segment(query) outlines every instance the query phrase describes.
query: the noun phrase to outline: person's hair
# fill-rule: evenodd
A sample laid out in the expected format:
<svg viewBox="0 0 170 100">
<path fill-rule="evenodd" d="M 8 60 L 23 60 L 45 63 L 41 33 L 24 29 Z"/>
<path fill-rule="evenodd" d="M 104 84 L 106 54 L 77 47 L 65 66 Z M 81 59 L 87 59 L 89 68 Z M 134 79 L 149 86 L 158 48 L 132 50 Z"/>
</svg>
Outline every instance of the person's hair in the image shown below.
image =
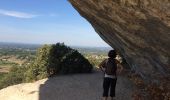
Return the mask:
<svg viewBox="0 0 170 100">
<path fill-rule="evenodd" d="M 112 58 L 116 58 L 116 54 L 117 56 L 116 51 L 117 50 L 110 50 L 108 53 L 108 57 Z"/>
</svg>

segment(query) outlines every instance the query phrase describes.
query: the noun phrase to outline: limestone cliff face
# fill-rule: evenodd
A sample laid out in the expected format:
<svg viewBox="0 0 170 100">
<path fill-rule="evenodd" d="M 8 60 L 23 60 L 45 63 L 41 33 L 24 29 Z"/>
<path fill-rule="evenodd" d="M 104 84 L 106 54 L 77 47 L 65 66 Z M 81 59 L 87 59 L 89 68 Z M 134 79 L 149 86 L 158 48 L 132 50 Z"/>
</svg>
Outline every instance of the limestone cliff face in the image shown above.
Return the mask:
<svg viewBox="0 0 170 100">
<path fill-rule="evenodd" d="M 82 16 L 88 20 L 94 28 L 96 32 L 100 35 L 102 39 L 108 43 L 111 46 L 116 49 L 124 56 L 128 63 L 131 67 L 131 69 L 135 71 L 139 74 L 146 79 L 155 79 L 159 76 L 165 76 L 169 77 L 170 71 L 170 0 L 69 0 L 73 6 L 80 14 Z"/>
</svg>

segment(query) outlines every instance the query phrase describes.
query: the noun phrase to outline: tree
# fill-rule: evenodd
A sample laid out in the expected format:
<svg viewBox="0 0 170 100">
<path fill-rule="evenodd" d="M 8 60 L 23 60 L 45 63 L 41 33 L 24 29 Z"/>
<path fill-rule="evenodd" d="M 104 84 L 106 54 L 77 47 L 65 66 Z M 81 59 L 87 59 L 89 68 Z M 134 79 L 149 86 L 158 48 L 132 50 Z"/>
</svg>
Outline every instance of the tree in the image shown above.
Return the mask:
<svg viewBox="0 0 170 100">
<path fill-rule="evenodd" d="M 86 73 L 91 72 L 93 67 L 92 66 L 85 57 L 81 55 L 78 51 L 73 49 L 69 47 L 64 45 L 64 43 L 56 43 L 58 44 L 48 45 L 44 45 L 43 47 L 39 48 L 37 52 L 37 56 L 33 64 L 32 64 L 27 72 L 27 76 L 28 76 L 27 80 L 31 80 L 34 79 L 36 80 L 44 78 L 50 76 L 61 74 L 65 74 L 82 73 Z"/>
</svg>

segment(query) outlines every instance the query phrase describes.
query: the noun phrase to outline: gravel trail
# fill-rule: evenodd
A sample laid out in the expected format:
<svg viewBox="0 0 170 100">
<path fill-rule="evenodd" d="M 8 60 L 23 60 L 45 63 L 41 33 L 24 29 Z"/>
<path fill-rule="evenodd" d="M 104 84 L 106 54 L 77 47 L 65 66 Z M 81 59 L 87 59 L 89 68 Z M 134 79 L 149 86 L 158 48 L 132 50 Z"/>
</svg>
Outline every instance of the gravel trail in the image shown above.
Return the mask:
<svg viewBox="0 0 170 100">
<path fill-rule="evenodd" d="M 98 71 L 91 74 L 84 74 L 68 75 L 55 77 L 41 80 L 38 81 L 33 83 L 25 83 L 13 86 L 8 87 L 4 89 L 0 90 L 0 100 L 101 100 L 102 94 L 102 90 L 103 74 L 100 72 Z M 133 85 L 127 78 L 123 76 L 119 76 L 118 79 L 116 89 L 116 100 L 132 100 L 131 96 L 134 90 Z"/>
</svg>

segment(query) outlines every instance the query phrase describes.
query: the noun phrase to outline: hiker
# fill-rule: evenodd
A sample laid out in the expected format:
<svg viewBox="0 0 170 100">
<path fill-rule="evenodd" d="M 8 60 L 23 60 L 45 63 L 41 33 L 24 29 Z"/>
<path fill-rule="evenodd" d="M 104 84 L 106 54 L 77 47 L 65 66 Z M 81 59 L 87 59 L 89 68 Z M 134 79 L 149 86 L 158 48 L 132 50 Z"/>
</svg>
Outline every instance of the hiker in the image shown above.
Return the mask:
<svg viewBox="0 0 170 100">
<path fill-rule="evenodd" d="M 117 58 L 116 57 L 117 55 L 115 50 L 110 50 L 108 54 L 108 57 L 110 58 L 106 59 L 99 64 L 99 66 L 102 72 L 104 72 L 104 76 L 103 87 L 103 100 L 107 100 L 109 91 L 110 89 L 110 96 L 111 100 L 114 100 L 115 98 L 115 90 L 117 78 L 117 73 L 116 75 L 117 71 L 119 71 L 118 73 L 120 73 L 123 69 L 123 68 L 119 61 L 115 59 Z M 117 70 L 117 66 L 121 68 L 118 70 Z"/>
</svg>

